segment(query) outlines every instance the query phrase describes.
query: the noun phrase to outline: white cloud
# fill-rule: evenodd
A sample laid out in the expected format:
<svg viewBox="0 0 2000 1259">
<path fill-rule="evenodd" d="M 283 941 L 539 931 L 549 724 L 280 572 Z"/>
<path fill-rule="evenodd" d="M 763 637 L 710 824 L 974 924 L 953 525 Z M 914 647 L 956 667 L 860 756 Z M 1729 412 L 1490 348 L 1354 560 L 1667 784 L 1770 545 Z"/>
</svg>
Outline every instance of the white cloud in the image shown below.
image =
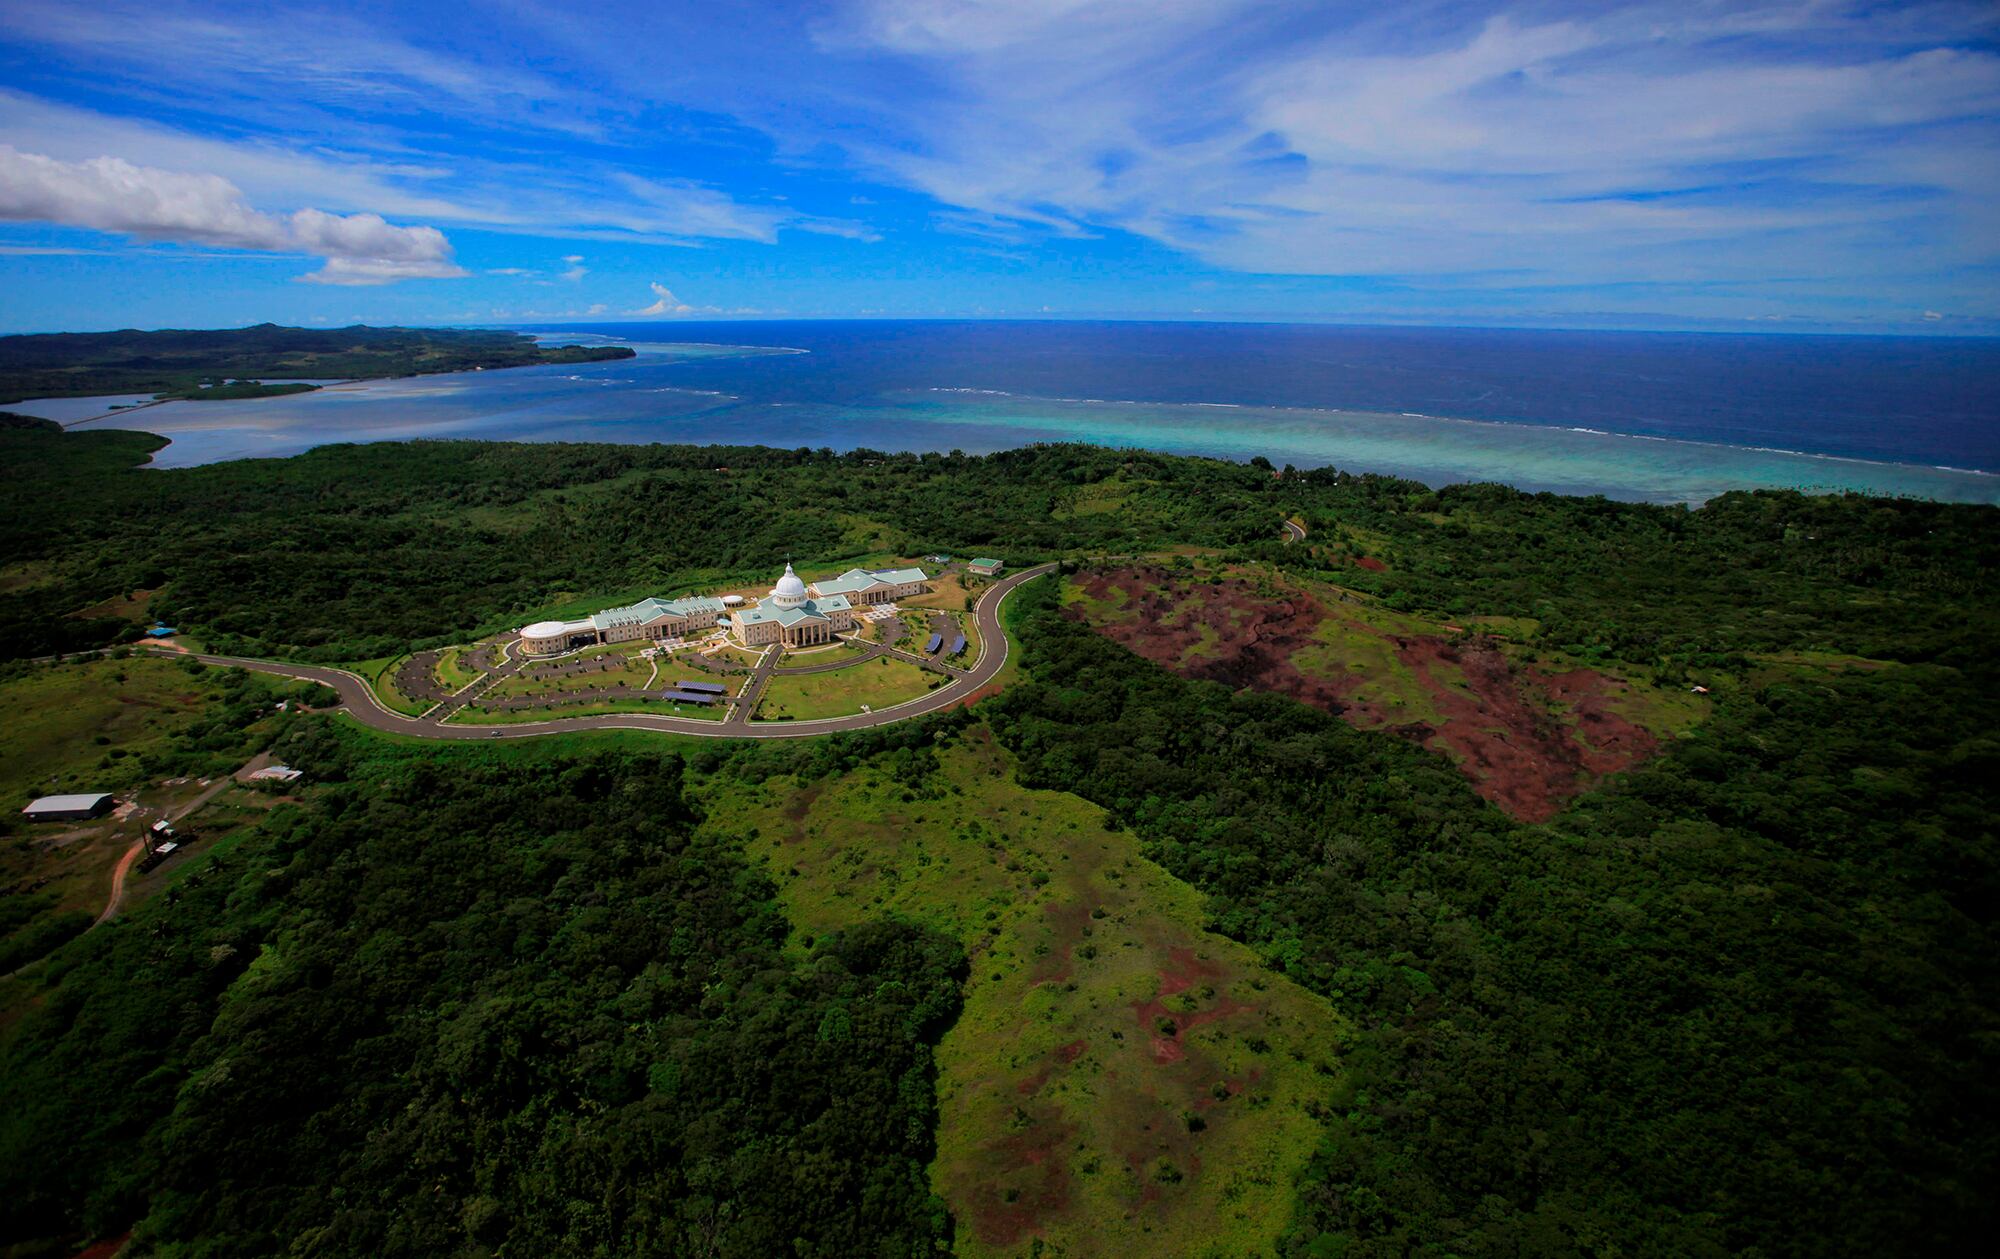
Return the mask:
<svg viewBox="0 0 2000 1259">
<path fill-rule="evenodd" d="M 327 144 L 304 150 L 274 141 L 224 141 L 153 123 L 50 102 L 0 87 L 0 143 L 76 162 L 106 155 L 176 169 L 205 171 L 229 180 L 258 203 L 314 203 L 330 209 L 358 210 L 563 239 L 694 247 L 716 238 L 774 243 L 781 228 L 805 224 L 809 218 L 787 208 L 745 204 L 716 189 L 690 181 L 653 179 L 593 164 L 502 162 L 483 155 L 446 161 L 413 159 L 406 149 L 373 155 Z"/>
<path fill-rule="evenodd" d="M 74 247 L 19 245 L 0 245 L 0 256 L 77 256 L 100 255 L 107 251 Z"/>
<path fill-rule="evenodd" d="M 147 240 L 195 243 L 234 249 L 316 256 L 324 260 L 323 269 L 301 278 L 322 284 L 371 285 L 412 278 L 449 278 L 467 274 L 452 261 L 452 248 L 442 232 L 429 226 L 399 227 L 372 213 L 336 215 L 308 207 L 280 217 L 251 208 L 238 188 L 220 176 L 143 167 L 110 156 L 67 162 L 0 144 L 0 220 L 47 222 L 124 234 Z"/>
<path fill-rule="evenodd" d="M 568 255 L 561 260 L 569 266 L 560 273 L 560 278 L 573 283 L 581 281 L 588 271 L 582 264 L 584 260 L 581 255 Z"/>
<path fill-rule="evenodd" d="M 648 286 L 657 299 L 650 305 L 627 312 L 635 316 L 681 316 L 700 312 L 696 308 L 682 302 L 666 287 L 655 281 Z"/>
</svg>

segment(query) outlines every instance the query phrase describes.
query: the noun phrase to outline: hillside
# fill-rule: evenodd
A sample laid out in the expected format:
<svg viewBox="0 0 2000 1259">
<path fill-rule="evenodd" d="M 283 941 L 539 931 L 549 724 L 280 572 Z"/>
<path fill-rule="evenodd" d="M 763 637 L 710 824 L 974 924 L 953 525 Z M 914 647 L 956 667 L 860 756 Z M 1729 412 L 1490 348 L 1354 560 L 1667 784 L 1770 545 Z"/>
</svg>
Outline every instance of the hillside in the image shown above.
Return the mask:
<svg viewBox="0 0 2000 1259">
<path fill-rule="evenodd" d="M 147 435 L 0 428 L 1 690 L 42 714 L 10 747 L 14 793 L 99 784 L 170 802 L 264 745 L 307 777 L 281 798 L 226 784 L 195 850 L 140 880 L 126 910 L 94 927 L 119 823 L 77 836 L 8 820 L 3 946 L 27 962 L 0 990 L 0 1245 L 51 1256 L 131 1229 L 133 1254 L 459 1254 L 1326 1256 L 1964 1253 L 1989 1231 L 2000 1119 L 1997 837 L 1995 510 L 1901 501 L 1736 493 L 1695 511 L 1232 464 L 1068 445 L 973 458 L 776 449 L 448 443 L 329 447 L 295 458 L 146 472 Z M 943 552 L 1058 562 L 1005 603 L 1008 663 L 980 702 L 851 733 L 768 743 L 613 730 L 447 744 L 378 733 L 190 660 L 31 664 L 23 656 L 130 639 L 155 614 L 214 648 L 394 670 L 414 646 L 440 665 L 489 632 L 559 610 L 768 579 L 790 553 L 826 572 L 853 557 Z"/>
<path fill-rule="evenodd" d="M 538 346 L 531 337 L 505 331 L 352 327 L 310 330 L 264 324 L 240 329 L 37 334 L 0 337 L 0 403 L 38 397 L 150 393 L 192 397 L 246 397 L 288 391 L 286 386 L 229 386 L 224 381 L 256 381 L 263 378 L 364 379 L 554 363 L 573 363 L 630 358 L 634 352 L 626 347 Z"/>
</svg>

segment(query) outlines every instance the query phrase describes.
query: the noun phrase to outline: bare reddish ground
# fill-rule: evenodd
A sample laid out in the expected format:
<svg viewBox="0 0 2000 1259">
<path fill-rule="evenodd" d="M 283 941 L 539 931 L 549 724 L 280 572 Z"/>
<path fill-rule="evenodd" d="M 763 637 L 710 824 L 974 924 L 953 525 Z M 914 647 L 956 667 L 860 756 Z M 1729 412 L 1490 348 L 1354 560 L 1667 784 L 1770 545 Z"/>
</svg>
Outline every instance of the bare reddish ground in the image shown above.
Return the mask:
<svg viewBox="0 0 2000 1259">
<path fill-rule="evenodd" d="M 1481 794 L 1521 821 L 1545 821 L 1598 777 L 1636 765 L 1658 749 L 1655 736 L 1609 709 L 1610 679 L 1587 668 L 1554 674 L 1517 668 L 1493 643 L 1479 639 L 1459 644 L 1441 635 L 1389 635 L 1352 621 L 1357 632 L 1379 633 L 1414 674 L 1440 720 L 1396 725 L 1393 715 L 1353 696 L 1363 680 L 1351 674 L 1305 675 L 1293 661 L 1299 652 L 1319 644 L 1315 631 L 1331 614 L 1301 590 L 1274 596 L 1237 577 L 1215 585 L 1179 583 L 1163 570 L 1125 571 L 1079 578 L 1092 599 L 1104 600 L 1121 591 L 1131 614 L 1095 628 L 1138 654 L 1183 674 L 1232 686 L 1286 694 L 1333 713 L 1362 728 L 1387 728 L 1451 756 Z M 1552 704 L 1570 712 L 1575 728 L 1551 713 Z M 1210 641 L 1198 658 L 1185 658 L 1205 638 Z M 1461 675 L 1465 688 L 1450 685 L 1447 673 Z"/>
<path fill-rule="evenodd" d="M 1387 565 L 1382 561 L 1373 557 L 1359 557 L 1355 562 L 1357 566 L 1372 572 L 1379 572 L 1386 571 Z"/>
<path fill-rule="evenodd" d="M 1037 1168 L 1041 1173 L 1034 1185 L 1017 1189 L 1011 1202 L 1006 1191 L 992 1184 L 979 1185 L 968 1202 L 973 1229 L 982 1242 L 1009 1247 L 1040 1227 L 1042 1221 L 1064 1210 L 1069 1204 L 1071 1175 L 1063 1152 L 1074 1131 L 1053 1112 L 1038 1116 L 1024 1131 L 1001 1140 L 994 1149 L 1001 1167 L 1011 1169 Z"/>
<path fill-rule="evenodd" d="M 989 697 L 1000 693 L 1005 687 L 997 682 L 988 682 L 957 702 L 953 707 L 970 707 Z"/>
<path fill-rule="evenodd" d="M 1194 1028 L 1229 1016 L 1254 1010 L 1254 1006 L 1223 997 L 1208 1008 L 1191 1012 L 1172 1010 L 1165 1003 L 1167 998 L 1188 990 L 1199 980 L 1220 978 L 1223 973 L 1222 968 L 1198 958 L 1190 947 L 1177 947 L 1170 951 L 1171 964 L 1161 971 L 1158 995 L 1150 1000 L 1131 1003 L 1138 1025 L 1149 1037 L 1153 1060 L 1160 1064 L 1179 1062 L 1187 1056 L 1183 1038 Z M 1160 1031 L 1159 1021 L 1170 1020 L 1174 1029 L 1171 1033 Z"/>
<path fill-rule="evenodd" d="M 1033 983 L 1064 982 L 1071 977 L 1073 966 L 1073 950 L 1082 937 L 1094 905 L 1080 902 L 1050 903 L 1044 910 L 1053 938 L 1050 951 L 1038 961 L 1030 977 Z"/>
<path fill-rule="evenodd" d="M 1025 1096 L 1035 1094 L 1047 1083 L 1058 1067 L 1071 1065 L 1086 1051 L 1088 1043 L 1086 1039 L 1080 1038 L 1060 1046 L 1049 1055 L 1052 1061 L 1041 1070 L 1019 1082 L 1016 1087 L 1018 1093 Z"/>
<path fill-rule="evenodd" d="M 98 1242 L 77 1253 L 72 1259 L 112 1259 L 129 1241 L 131 1235 L 129 1231 L 119 1236 Z"/>
</svg>

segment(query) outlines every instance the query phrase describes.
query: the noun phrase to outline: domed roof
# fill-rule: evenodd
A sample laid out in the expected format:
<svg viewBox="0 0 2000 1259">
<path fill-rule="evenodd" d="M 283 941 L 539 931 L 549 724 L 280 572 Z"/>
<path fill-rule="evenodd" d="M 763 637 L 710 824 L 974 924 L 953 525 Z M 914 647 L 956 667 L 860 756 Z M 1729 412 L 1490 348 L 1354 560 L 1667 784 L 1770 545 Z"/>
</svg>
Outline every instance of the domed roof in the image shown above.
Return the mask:
<svg viewBox="0 0 2000 1259">
<path fill-rule="evenodd" d="M 791 565 L 787 563 L 784 573 L 771 592 L 773 598 L 784 603 L 796 603 L 805 600 L 807 596 L 805 583 L 795 574 Z"/>
</svg>

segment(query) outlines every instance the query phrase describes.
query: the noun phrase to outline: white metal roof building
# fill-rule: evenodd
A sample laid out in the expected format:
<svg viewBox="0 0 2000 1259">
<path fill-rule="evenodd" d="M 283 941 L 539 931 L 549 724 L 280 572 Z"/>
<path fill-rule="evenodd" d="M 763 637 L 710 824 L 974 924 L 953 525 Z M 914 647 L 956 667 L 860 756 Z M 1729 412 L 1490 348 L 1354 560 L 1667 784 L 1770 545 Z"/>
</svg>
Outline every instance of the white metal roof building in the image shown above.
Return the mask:
<svg viewBox="0 0 2000 1259">
<path fill-rule="evenodd" d="M 83 820 L 97 817 L 110 810 L 115 802 L 110 793 L 82 793 L 42 797 L 33 801 L 22 810 L 22 814 L 28 821 L 54 821 Z"/>
</svg>

